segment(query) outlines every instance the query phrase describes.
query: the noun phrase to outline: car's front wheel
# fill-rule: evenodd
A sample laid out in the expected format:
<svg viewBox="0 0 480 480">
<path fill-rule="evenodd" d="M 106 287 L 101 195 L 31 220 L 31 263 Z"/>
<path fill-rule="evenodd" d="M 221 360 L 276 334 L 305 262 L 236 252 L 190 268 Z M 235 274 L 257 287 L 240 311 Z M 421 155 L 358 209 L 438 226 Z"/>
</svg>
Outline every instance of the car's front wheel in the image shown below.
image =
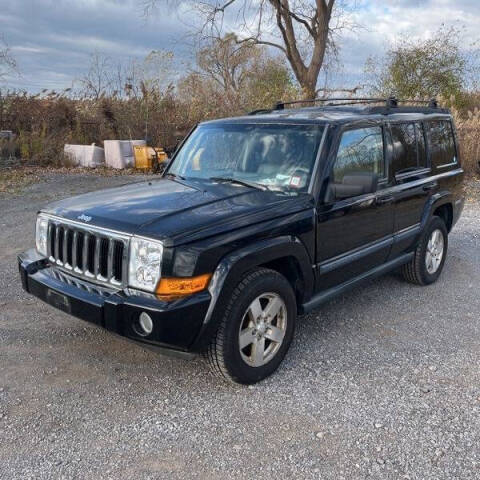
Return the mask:
<svg viewBox="0 0 480 480">
<path fill-rule="evenodd" d="M 296 313 L 296 302 L 294 293 L 288 281 L 279 273 L 270 269 L 260 268 L 248 273 L 236 286 L 224 309 L 219 327 L 207 351 L 207 358 L 214 373 L 232 381 L 243 384 L 250 384 L 260 381 L 274 372 L 282 361 L 291 343 L 295 327 Z"/>
</svg>

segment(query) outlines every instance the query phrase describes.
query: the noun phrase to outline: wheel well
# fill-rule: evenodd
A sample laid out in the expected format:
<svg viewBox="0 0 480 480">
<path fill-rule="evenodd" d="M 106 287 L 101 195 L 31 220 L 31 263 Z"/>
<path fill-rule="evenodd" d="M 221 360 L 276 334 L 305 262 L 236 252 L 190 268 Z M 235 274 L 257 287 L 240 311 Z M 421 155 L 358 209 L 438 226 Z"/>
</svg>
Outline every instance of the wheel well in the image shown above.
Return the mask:
<svg viewBox="0 0 480 480">
<path fill-rule="evenodd" d="M 436 209 L 432 214 L 438 216 L 444 220 L 448 233 L 451 230 L 453 221 L 453 209 L 452 204 L 449 203 L 442 205 Z"/>
<path fill-rule="evenodd" d="M 297 308 L 303 301 L 302 297 L 304 290 L 304 281 L 298 261 L 295 257 L 291 256 L 282 257 L 258 266 L 263 267 L 276 271 L 284 276 L 289 282 L 295 294 L 297 302 Z"/>
</svg>

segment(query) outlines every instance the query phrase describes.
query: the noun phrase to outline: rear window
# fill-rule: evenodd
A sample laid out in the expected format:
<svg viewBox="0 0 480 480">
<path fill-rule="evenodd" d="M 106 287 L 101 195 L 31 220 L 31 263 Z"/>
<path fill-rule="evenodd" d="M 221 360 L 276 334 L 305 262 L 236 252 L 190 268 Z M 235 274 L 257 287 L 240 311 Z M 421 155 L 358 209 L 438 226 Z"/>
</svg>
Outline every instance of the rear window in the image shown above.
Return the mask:
<svg viewBox="0 0 480 480">
<path fill-rule="evenodd" d="M 427 167 L 427 163 L 424 130 L 422 124 L 418 122 L 413 123 L 392 124 L 390 126 L 393 145 L 393 174 L 404 174 L 418 170 Z"/>
<path fill-rule="evenodd" d="M 457 163 L 456 151 L 452 125 L 450 121 L 440 121 L 433 121 L 429 122 L 430 151 L 431 151 L 432 164 L 437 167 L 440 167 Z"/>
</svg>

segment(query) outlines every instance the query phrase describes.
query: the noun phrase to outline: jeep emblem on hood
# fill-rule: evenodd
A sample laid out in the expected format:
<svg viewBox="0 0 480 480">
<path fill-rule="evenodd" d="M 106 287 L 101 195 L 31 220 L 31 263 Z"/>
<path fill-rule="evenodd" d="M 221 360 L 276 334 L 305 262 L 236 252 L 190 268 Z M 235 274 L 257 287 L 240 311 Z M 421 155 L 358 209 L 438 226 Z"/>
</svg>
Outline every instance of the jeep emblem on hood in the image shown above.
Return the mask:
<svg viewBox="0 0 480 480">
<path fill-rule="evenodd" d="M 84 214 L 82 214 L 77 217 L 78 219 L 83 221 L 86 222 L 90 222 L 92 218 L 91 216 L 88 216 Z"/>
</svg>

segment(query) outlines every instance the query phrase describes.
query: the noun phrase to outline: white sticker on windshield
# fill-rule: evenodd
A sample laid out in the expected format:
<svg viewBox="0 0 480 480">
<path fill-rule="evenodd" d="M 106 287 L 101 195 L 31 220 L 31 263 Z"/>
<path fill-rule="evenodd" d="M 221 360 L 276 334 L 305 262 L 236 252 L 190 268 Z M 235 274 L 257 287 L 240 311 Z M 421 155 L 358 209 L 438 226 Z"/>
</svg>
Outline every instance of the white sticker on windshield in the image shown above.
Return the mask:
<svg viewBox="0 0 480 480">
<path fill-rule="evenodd" d="M 291 176 L 290 181 L 290 185 L 294 187 L 299 187 L 301 182 L 301 177 L 297 176 Z"/>
</svg>

